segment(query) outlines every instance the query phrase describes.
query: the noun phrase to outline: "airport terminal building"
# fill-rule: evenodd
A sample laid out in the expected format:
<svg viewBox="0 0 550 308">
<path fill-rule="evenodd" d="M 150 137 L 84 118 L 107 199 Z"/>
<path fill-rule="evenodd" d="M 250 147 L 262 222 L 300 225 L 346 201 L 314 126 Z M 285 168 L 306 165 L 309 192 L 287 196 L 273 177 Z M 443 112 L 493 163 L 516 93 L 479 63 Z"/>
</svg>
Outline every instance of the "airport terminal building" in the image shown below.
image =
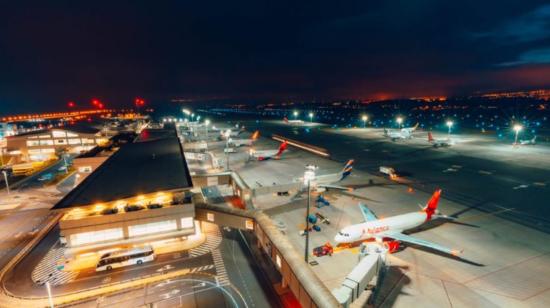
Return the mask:
<svg viewBox="0 0 550 308">
<path fill-rule="evenodd" d="M 57 151 L 65 151 L 78 154 L 89 150 L 98 145 L 106 143 L 108 139 L 104 137 L 98 129 L 82 126 L 72 126 L 64 128 L 56 128 L 34 131 L 7 137 L 6 151 L 9 156 L 17 157 L 19 161 L 41 161 L 50 159 L 55 156 Z"/>
<path fill-rule="evenodd" d="M 92 251 L 103 248 L 149 243 L 175 237 L 184 237 L 195 233 L 195 210 L 191 198 L 192 182 L 180 142 L 175 133 L 158 134 L 145 130 L 135 142 L 124 145 L 89 175 L 74 189 L 55 205 L 53 210 L 65 212 L 59 223 L 62 243 L 66 245 L 68 254 Z M 152 135 L 163 137 L 157 138 L 147 138 Z"/>
</svg>

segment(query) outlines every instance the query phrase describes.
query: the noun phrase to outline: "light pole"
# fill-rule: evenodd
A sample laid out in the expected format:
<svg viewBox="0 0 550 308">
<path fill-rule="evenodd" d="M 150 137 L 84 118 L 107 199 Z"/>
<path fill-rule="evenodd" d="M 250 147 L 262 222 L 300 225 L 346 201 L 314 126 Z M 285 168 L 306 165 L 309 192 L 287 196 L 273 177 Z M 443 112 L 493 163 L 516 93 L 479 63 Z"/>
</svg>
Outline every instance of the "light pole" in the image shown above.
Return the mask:
<svg viewBox="0 0 550 308">
<path fill-rule="evenodd" d="M 310 122 L 312 122 L 312 119 L 314 115 L 311 111 L 309 114 Z"/>
<path fill-rule="evenodd" d="M 399 129 L 401 129 L 401 125 L 403 121 L 403 118 L 401 117 L 397 117 L 397 118 L 396 120 L 399 126 Z"/>
<path fill-rule="evenodd" d="M 449 138 L 451 134 L 451 130 L 454 123 L 452 122 L 454 121 L 448 120 L 446 123 L 446 124 L 448 127 L 448 134 Z"/>
<path fill-rule="evenodd" d="M 210 123 L 210 120 L 209 119 L 205 119 L 205 125 L 206 139 L 208 139 L 208 127 Z"/>
<path fill-rule="evenodd" d="M 231 133 L 231 129 L 227 129 L 224 135 L 225 135 L 226 139 L 226 150 L 225 148 L 226 156 L 226 170 L 229 170 L 229 144 Z"/>
<path fill-rule="evenodd" d="M 53 300 L 51 291 L 51 287 L 49 281 L 48 282 L 47 280 L 46 285 L 48 296 L 49 304 L 51 308 L 54 308 Z"/>
<path fill-rule="evenodd" d="M 2 170 L 3 176 L 4 174 L 4 178 L 6 185 L 7 193 L 9 196 L 10 192 L 10 191 L 8 179 L 7 172 L 6 170 Z"/>
<path fill-rule="evenodd" d="M 64 163 L 65 171 L 66 174 L 68 174 L 68 166 L 66 158 L 66 154 L 64 152 L 62 155 Z"/>
<path fill-rule="evenodd" d="M 294 120 L 298 119 L 297 118 L 299 113 L 297 112 L 299 111 L 295 111 L 293 112 Z"/>
<path fill-rule="evenodd" d="M 309 251 L 309 219 L 310 209 L 311 189 L 310 191 L 311 185 L 311 181 L 315 179 L 315 169 L 318 168 L 314 165 L 306 165 L 306 170 L 304 174 L 304 184 L 307 184 L 307 202 L 306 219 L 305 217 L 306 222 L 306 226 L 305 233 L 306 237 L 305 248 L 304 259 L 305 257 L 305 262 L 308 263 Z"/>
<path fill-rule="evenodd" d="M 368 116 L 367 115 L 363 115 L 361 119 L 362 119 L 363 123 L 363 128 L 367 127 L 366 126 L 366 123 L 368 119 Z"/>
<path fill-rule="evenodd" d="M 518 135 L 519 133 L 522 129 L 523 128 L 522 125 L 518 124 L 515 124 L 513 128 L 515 132 L 515 138 L 514 145 L 517 145 L 518 139 Z"/>
</svg>

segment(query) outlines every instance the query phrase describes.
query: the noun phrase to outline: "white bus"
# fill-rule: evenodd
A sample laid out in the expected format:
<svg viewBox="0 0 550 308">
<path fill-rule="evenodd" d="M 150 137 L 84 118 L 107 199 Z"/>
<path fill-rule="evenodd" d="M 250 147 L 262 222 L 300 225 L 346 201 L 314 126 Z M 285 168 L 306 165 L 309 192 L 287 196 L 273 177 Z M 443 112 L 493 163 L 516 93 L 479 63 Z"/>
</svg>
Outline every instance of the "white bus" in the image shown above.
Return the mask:
<svg viewBox="0 0 550 308">
<path fill-rule="evenodd" d="M 112 270 L 111 269 L 135 264 L 140 265 L 145 262 L 154 261 L 154 252 L 152 246 L 143 246 L 130 249 L 119 250 L 102 255 L 96 267 L 96 271 Z"/>
</svg>

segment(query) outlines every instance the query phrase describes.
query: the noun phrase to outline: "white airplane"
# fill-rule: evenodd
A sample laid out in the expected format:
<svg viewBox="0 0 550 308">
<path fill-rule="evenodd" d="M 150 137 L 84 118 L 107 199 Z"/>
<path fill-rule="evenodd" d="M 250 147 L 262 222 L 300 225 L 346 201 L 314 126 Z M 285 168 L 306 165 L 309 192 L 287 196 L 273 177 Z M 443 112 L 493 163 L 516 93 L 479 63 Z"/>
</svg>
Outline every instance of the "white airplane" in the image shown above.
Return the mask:
<svg viewBox="0 0 550 308">
<path fill-rule="evenodd" d="M 346 178 L 352 173 L 354 160 L 350 159 L 346 163 L 341 171 L 337 173 L 315 176 L 315 179 L 311 181 L 310 185 L 318 192 L 322 192 L 331 189 L 346 190 L 350 189 L 347 187 L 336 185 L 334 184 L 342 181 Z M 298 182 L 305 183 L 303 177 L 294 179 L 294 182 Z"/>
<path fill-rule="evenodd" d="M 519 145 L 534 145 L 536 144 L 536 140 L 537 136 L 535 136 L 531 139 L 525 140 L 520 140 Z"/>
<path fill-rule="evenodd" d="M 286 117 L 284 117 L 283 121 L 287 124 L 293 124 L 291 125 L 297 124 L 295 125 L 302 124 L 305 122 L 302 120 L 290 120 Z"/>
<path fill-rule="evenodd" d="M 402 243 L 416 245 L 425 247 L 448 254 L 457 255 L 463 251 L 459 250 L 454 250 L 441 245 L 407 235 L 402 232 L 418 227 L 430 220 L 439 218 L 450 219 L 455 218 L 438 214 L 437 207 L 440 198 L 441 190 L 436 190 L 422 211 L 393 216 L 388 218 L 378 219 L 374 213 L 363 204 L 359 203 L 365 222 L 345 227 L 334 238 L 337 243 L 352 243 L 360 241 L 373 240 L 384 245 L 390 253 L 398 251 Z"/>
<path fill-rule="evenodd" d="M 257 139 L 259 135 L 259 131 L 255 131 L 253 135 L 252 135 L 250 139 L 237 139 L 229 138 L 228 143 L 229 146 L 237 147 L 246 146 L 252 146 L 253 144 Z"/>
<path fill-rule="evenodd" d="M 395 141 L 399 139 L 408 139 L 412 138 L 412 134 L 417 128 L 419 124 L 417 123 L 415 126 L 411 127 L 403 128 L 399 130 L 388 129 L 384 128 L 384 136 L 388 137 L 393 141 Z"/>
<path fill-rule="evenodd" d="M 281 156 L 286 149 L 287 149 L 288 145 L 287 141 L 285 140 L 286 141 L 282 142 L 277 150 L 267 150 L 257 151 L 253 149 L 250 149 L 250 157 L 252 157 L 258 160 L 259 161 L 263 161 L 271 159 L 280 159 Z"/>
<path fill-rule="evenodd" d="M 449 147 L 455 144 L 453 140 L 449 138 L 441 139 L 434 139 L 432 133 L 430 132 L 428 132 L 428 142 L 432 144 L 434 148 L 441 147 Z"/>
</svg>

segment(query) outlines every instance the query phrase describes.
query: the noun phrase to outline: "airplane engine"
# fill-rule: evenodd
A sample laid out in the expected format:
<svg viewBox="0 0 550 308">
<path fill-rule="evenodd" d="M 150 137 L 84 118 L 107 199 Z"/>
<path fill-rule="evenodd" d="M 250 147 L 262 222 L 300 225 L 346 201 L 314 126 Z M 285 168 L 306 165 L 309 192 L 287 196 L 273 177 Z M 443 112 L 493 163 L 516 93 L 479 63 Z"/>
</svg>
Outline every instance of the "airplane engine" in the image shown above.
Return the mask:
<svg viewBox="0 0 550 308">
<path fill-rule="evenodd" d="M 384 244 L 384 248 L 385 246 L 386 250 L 387 248 L 389 253 L 393 253 L 398 251 L 400 247 L 400 245 L 399 241 L 385 241 Z"/>
</svg>

